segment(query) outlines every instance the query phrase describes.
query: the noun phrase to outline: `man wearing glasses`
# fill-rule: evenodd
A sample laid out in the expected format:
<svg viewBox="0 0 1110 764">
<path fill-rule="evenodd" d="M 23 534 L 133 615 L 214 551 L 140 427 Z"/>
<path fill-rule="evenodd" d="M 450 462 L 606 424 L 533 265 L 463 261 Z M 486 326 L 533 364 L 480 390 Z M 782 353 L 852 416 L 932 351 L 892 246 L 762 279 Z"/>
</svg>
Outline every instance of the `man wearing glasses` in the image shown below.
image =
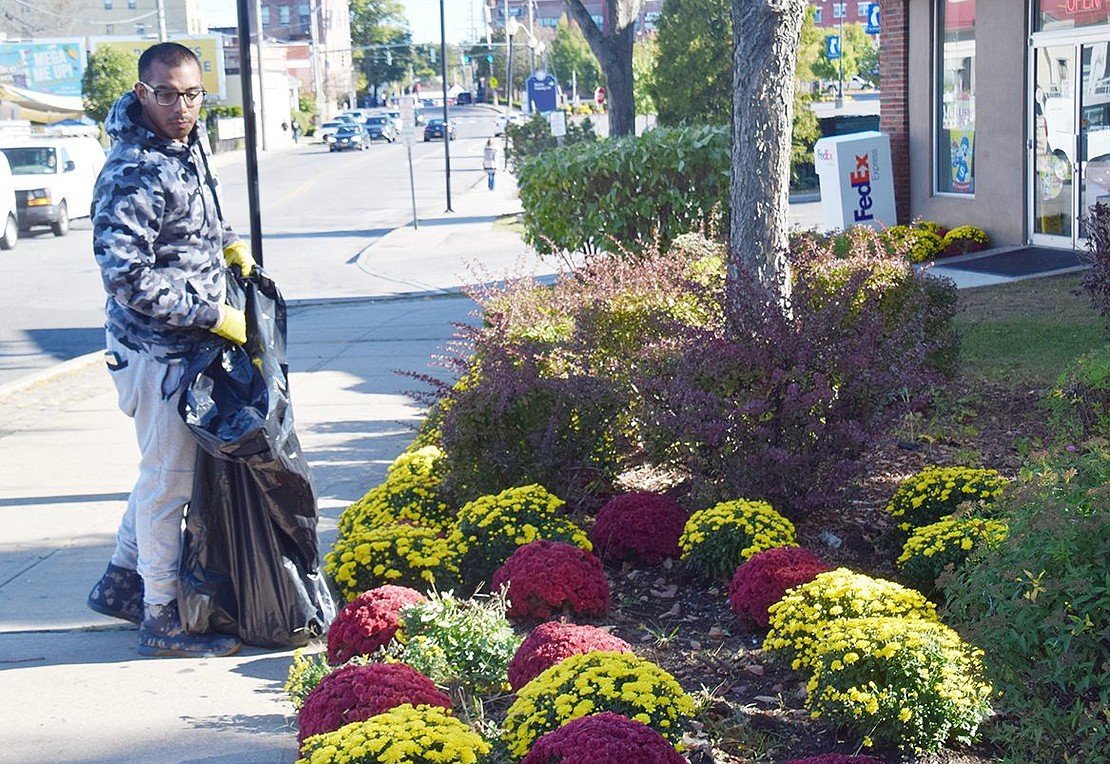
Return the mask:
<svg viewBox="0 0 1110 764">
<path fill-rule="evenodd" d="M 115 103 L 105 124 L 113 145 L 95 186 L 92 214 L 94 251 L 106 292 L 107 362 L 123 412 L 134 419 L 141 456 L 139 476 L 131 492 L 108 569 L 89 595 L 88 605 L 99 613 L 139 623 L 139 654 L 196 657 L 231 655 L 241 646 L 237 637 L 217 633 L 194 634 L 184 631 L 176 602 L 184 507 L 191 498 L 197 445 L 177 411 L 186 362 L 214 335 L 242 344 L 246 340 L 244 313 L 224 303 L 226 266 L 238 265 L 246 276 L 255 265 L 249 251 L 223 219 L 216 181 L 210 169 L 206 131 L 197 122 L 205 93 L 199 60 L 190 49 L 176 43 L 159 43 L 146 50 L 139 59 L 139 83 Z"/>
</svg>

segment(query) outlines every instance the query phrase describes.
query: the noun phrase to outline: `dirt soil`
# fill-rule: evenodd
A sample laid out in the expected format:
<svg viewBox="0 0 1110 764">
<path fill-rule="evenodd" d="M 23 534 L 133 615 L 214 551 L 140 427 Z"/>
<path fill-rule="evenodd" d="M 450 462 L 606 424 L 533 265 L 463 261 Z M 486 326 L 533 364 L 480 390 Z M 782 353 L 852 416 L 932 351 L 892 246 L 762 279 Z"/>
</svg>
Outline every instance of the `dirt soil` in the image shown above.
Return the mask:
<svg viewBox="0 0 1110 764">
<path fill-rule="evenodd" d="M 703 720 L 702 741 L 686 754 L 693 764 L 767 762 L 778 763 L 823 753 L 866 753 L 890 764 L 905 761 L 896 750 L 858 750 L 858 740 L 811 719 L 803 705 L 806 676 L 782 665 L 760 648 L 766 630 L 738 620 L 727 603 L 727 582 L 713 588 L 684 574 L 680 564 L 669 561 L 648 569 L 627 566 L 608 570 L 613 595 L 612 632 L 631 643 L 638 654 L 668 669 L 689 692 L 709 698 L 712 710 Z M 865 470 L 844 490 L 838 509 L 796 524 L 799 544 L 817 552 L 826 562 L 884 578 L 897 578 L 893 563 L 900 551 L 893 542 L 885 506 L 901 481 L 929 464 L 969 464 L 996 469 L 1012 478 L 1022 463 L 1019 446 L 1044 436 L 1045 425 L 1037 405 L 1040 392 L 979 385 L 973 390 L 956 382 L 949 391 L 952 400 L 975 401 L 940 421 L 933 419 L 920 429 L 948 434 L 941 440 L 905 427 L 867 455 Z M 997 761 L 985 744 L 916 758 L 917 764 L 985 764 Z"/>
</svg>

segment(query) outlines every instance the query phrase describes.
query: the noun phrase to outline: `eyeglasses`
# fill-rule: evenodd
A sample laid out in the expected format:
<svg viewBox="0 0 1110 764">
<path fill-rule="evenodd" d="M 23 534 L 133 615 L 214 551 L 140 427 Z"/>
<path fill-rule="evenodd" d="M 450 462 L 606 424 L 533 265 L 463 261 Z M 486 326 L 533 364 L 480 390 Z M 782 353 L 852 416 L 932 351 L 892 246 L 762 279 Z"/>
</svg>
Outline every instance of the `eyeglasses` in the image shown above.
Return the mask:
<svg viewBox="0 0 1110 764">
<path fill-rule="evenodd" d="M 202 88 L 196 88 L 185 91 L 178 91 L 168 88 L 154 87 L 142 81 L 138 83 L 152 93 L 157 104 L 164 107 L 173 106 L 181 97 L 187 105 L 190 106 L 194 105 L 198 98 L 202 98 L 206 95 L 206 91 Z"/>
</svg>

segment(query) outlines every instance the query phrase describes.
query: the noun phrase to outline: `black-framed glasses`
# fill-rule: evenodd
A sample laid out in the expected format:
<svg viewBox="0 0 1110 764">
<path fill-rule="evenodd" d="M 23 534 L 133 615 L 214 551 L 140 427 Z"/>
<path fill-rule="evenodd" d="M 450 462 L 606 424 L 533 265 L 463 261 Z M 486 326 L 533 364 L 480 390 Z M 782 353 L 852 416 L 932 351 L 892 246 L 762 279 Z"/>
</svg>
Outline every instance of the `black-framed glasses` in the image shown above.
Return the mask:
<svg viewBox="0 0 1110 764">
<path fill-rule="evenodd" d="M 191 106 L 197 102 L 198 98 L 202 98 L 206 95 L 206 91 L 202 88 L 195 88 L 184 91 L 178 91 L 168 88 L 158 87 L 154 87 L 143 81 L 138 82 L 153 95 L 156 103 L 161 106 L 166 107 L 174 105 L 180 97 L 185 100 L 186 105 Z"/>
</svg>

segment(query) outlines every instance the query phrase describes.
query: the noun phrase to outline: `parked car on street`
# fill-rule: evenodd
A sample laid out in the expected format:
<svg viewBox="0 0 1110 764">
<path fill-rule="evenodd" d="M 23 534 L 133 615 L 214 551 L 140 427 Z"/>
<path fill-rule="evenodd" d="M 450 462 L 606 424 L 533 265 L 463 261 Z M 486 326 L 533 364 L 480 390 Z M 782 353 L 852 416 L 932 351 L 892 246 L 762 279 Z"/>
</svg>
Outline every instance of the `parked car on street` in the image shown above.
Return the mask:
<svg viewBox="0 0 1110 764">
<path fill-rule="evenodd" d="M 344 120 L 335 120 L 324 122 L 316 131 L 316 136 L 322 141 L 327 142 L 328 137 L 333 135 L 337 132 L 339 128 L 350 123 Z"/>
<path fill-rule="evenodd" d="M 353 123 L 339 128 L 337 132 L 325 139 L 329 146 L 329 151 L 356 150 L 364 150 L 370 147 L 370 139 L 363 124 Z"/>
<path fill-rule="evenodd" d="M 527 121 L 525 115 L 518 113 L 512 113 L 507 117 L 503 114 L 499 114 L 496 119 L 496 125 L 494 135 L 499 136 L 503 135 L 507 124 L 522 125 Z"/>
<path fill-rule="evenodd" d="M 425 126 L 423 140 L 427 142 L 433 139 L 441 139 L 456 140 L 456 126 L 454 122 L 449 120 L 445 122 L 442 118 L 428 120 Z"/>
<path fill-rule="evenodd" d="M 58 237 L 68 234 L 71 219 L 90 216 L 94 183 L 107 158 L 99 142 L 90 137 L 32 137 L 4 139 L 0 146 L 9 165 L 15 192 L 19 230 L 25 231 L 34 227 L 47 226 Z"/>
<path fill-rule="evenodd" d="M 11 249 L 16 245 L 19 235 L 18 216 L 14 181 L 5 155 L 0 151 L 0 249 L 6 250 Z"/>
<path fill-rule="evenodd" d="M 364 124 L 371 142 L 375 140 L 384 140 L 388 142 L 393 142 L 400 134 L 400 132 L 389 115 L 385 114 L 376 114 L 366 118 Z"/>
</svg>

